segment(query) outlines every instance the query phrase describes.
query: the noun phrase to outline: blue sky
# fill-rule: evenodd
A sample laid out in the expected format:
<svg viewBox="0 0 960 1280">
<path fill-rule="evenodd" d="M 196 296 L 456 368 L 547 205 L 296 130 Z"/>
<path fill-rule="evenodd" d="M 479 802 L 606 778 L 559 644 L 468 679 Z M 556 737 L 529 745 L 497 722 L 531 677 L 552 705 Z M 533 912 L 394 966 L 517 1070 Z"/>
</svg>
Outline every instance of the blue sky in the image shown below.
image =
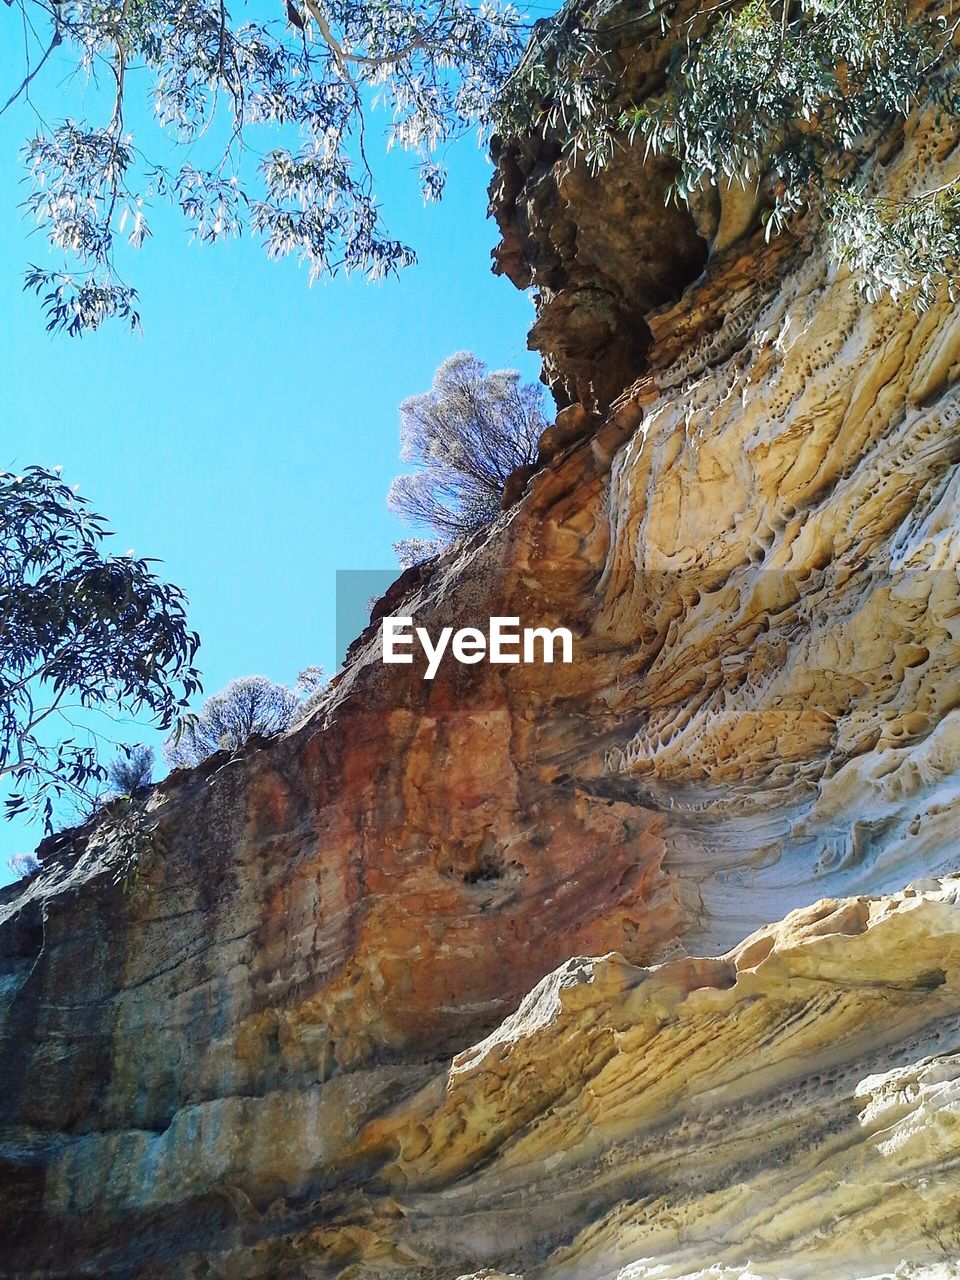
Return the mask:
<svg viewBox="0 0 960 1280">
<path fill-rule="evenodd" d="M 185 226 L 175 219 L 130 262 L 141 299 L 143 338 L 112 327 L 79 340 L 47 335 L 38 302 L 21 291 L 25 263 L 49 261 L 44 240 L 22 221 L 19 147 L 34 123 L 26 107 L 0 116 L 0 468 L 56 464 L 117 530 L 116 547 L 163 559 L 162 572 L 186 591 L 203 644 L 199 657 L 208 694 L 239 674 L 261 673 L 289 683 L 309 663 L 335 667 L 335 576 L 337 569 L 379 569 L 395 564 L 391 543 L 406 532 L 384 506 L 385 489 L 399 469 L 397 404 L 406 396 L 427 389 L 438 362 L 457 349 L 473 349 L 493 367 L 515 367 L 535 379 L 540 366 L 524 347 L 533 312 L 529 299 L 490 272 L 489 254 L 497 234 L 485 215 L 489 164 L 469 139 L 451 151 L 448 190 L 439 206 L 422 207 L 408 156 L 373 157 L 390 229 L 418 250 L 420 264 L 380 286 L 342 279 L 308 288 L 306 273 L 289 262 L 270 262 L 250 238 L 210 248 L 191 243 Z M 7 857 L 32 847 L 39 832 L 0 821 L 0 883 L 8 881 Z M 158 736 L 127 726 L 128 738 L 158 744 Z M 0 59 L 0 86 L 12 77 Z"/>
</svg>

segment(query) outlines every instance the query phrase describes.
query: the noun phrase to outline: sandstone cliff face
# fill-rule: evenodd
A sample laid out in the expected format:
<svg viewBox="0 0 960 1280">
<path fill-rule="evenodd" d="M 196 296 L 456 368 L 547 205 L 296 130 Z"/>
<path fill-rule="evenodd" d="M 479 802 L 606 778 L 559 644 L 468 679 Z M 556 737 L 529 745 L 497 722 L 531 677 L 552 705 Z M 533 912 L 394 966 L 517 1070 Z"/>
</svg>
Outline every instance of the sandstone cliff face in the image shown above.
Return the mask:
<svg viewBox="0 0 960 1280">
<path fill-rule="evenodd" d="M 544 444 L 545 465 L 497 527 L 410 584 L 402 608 L 432 628 L 504 614 L 575 629 L 578 660 L 570 667 L 442 667 L 437 679 L 380 663 L 374 633 L 363 636 L 324 706 L 294 733 L 167 780 L 150 799 L 162 840 L 127 893 L 114 883 L 115 852 L 90 832 L 47 847 L 41 875 L 0 895 L 0 1276 L 415 1277 L 448 1280 L 489 1269 L 530 1280 L 696 1276 L 783 1278 L 954 1275 L 960 1246 L 960 880 L 960 611 L 958 565 L 960 313 L 946 298 L 922 316 L 887 302 L 868 306 L 828 261 L 813 224 L 768 246 L 748 225 L 740 237 L 666 214 L 639 151 L 596 182 L 518 145 L 502 152 L 497 201 L 511 272 L 546 289 L 539 333 L 570 408 Z M 957 172 L 956 142 L 920 111 L 871 163 L 890 193 L 933 187 Z"/>
</svg>

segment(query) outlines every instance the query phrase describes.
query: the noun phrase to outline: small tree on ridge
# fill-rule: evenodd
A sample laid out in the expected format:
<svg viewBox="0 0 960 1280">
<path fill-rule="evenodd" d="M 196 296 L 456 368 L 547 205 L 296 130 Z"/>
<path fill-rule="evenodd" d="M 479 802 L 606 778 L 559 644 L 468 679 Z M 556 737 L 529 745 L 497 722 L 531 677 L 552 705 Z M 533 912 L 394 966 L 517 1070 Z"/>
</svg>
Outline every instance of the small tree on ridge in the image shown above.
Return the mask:
<svg viewBox="0 0 960 1280">
<path fill-rule="evenodd" d="M 388 507 L 410 523 L 426 526 L 437 536 L 435 542 L 416 537 L 395 544 L 395 550 L 405 567 L 435 553 L 454 538 L 474 532 L 499 514 L 504 483 L 513 471 L 536 460 L 539 438 L 549 425 L 542 410 L 543 390 L 538 384 L 521 383 L 518 371 L 487 372 L 486 365 L 470 352 L 457 352 L 446 359 L 437 369 L 430 391 L 406 399 L 401 405 L 401 459 L 419 464 L 419 470 L 396 477 L 388 493 Z"/>
<path fill-rule="evenodd" d="M 152 783 L 155 757 L 154 749 L 141 744 L 127 748 L 122 748 L 107 770 L 107 778 L 111 795 L 122 796 L 130 796 Z"/>
<path fill-rule="evenodd" d="M 294 691 L 261 675 L 236 678 L 205 701 L 198 715 L 184 721 L 164 745 L 164 755 L 171 767 L 193 767 L 220 750 L 239 750 L 253 734 L 270 735 L 290 727 L 301 708 L 301 701 Z"/>
</svg>

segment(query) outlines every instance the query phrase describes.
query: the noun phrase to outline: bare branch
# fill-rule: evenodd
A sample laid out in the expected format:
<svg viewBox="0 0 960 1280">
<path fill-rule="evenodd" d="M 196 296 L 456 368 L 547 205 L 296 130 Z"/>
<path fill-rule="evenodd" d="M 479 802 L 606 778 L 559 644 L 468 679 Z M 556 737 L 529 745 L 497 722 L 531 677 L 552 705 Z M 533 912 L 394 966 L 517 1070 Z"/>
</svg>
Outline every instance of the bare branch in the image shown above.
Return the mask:
<svg viewBox="0 0 960 1280">
<path fill-rule="evenodd" d="M 53 52 L 62 42 L 62 37 L 59 28 L 56 28 L 48 45 L 37 65 L 28 71 L 18 86 L 8 98 L 0 109 L 0 117 L 22 96 L 27 94 L 31 83 L 40 72 Z"/>
</svg>

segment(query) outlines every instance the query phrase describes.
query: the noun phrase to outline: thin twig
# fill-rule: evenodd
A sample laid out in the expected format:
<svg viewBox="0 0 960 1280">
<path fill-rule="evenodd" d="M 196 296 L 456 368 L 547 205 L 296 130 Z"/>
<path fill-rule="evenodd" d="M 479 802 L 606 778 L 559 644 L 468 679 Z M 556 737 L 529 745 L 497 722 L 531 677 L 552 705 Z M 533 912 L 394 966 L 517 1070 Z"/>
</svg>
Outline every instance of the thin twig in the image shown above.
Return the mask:
<svg viewBox="0 0 960 1280">
<path fill-rule="evenodd" d="M 62 40 L 59 28 L 57 28 L 46 50 L 35 67 L 27 72 L 20 84 L 14 91 L 0 109 L 0 117 L 22 96 L 27 92 L 32 81 L 41 70 L 54 50 L 61 44 Z"/>
</svg>

